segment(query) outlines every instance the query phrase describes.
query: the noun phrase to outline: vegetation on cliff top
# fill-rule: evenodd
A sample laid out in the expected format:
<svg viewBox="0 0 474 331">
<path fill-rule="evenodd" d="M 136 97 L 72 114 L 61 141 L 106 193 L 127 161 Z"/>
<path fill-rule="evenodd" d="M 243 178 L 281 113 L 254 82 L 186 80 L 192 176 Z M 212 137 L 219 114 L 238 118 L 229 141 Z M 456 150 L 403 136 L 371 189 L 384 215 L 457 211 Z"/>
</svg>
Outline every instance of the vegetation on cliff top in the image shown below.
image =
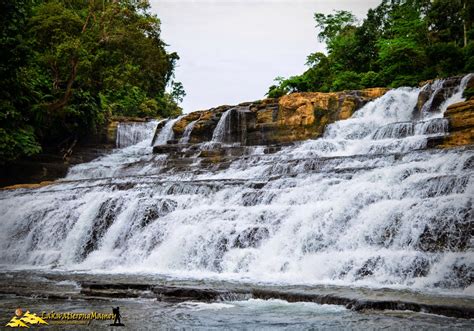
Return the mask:
<svg viewBox="0 0 474 331">
<path fill-rule="evenodd" d="M 307 59 L 308 70 L 302 74 L 285 79 L 281 77 L 276 78 L 277 84 L 270 87 L 267 96 L 277 97 L 290 92 L 317 91 L 325 92 L 381 86 L 399 87 L 404 85 L 413 86 L 424 80 L 455 75 L 461 73 L 474 71 L 474 2 L 466 0 L 383 0 L 379 6 L 369 10 L 365 19 L 359 24 L 352 12 L 340 11 L 326 15 L 317 12 L 314 16 L 319 33 L 319 40 L 326 42 L 327 54 L 319 52 L 310 54 Z"/>
<path fill-rule="evenodd" d="M 175 64 L 179 58 L 176 53 L 168 53 L 160 36 L 160 20 L 149 12 L 149 1 L 117 0 L 86 1 L 78 0 L 59 1 L 55 0 L 0 0 L 0 163 L 39 152 L 42 146 L 66 148 L 82 137 L 96 130 L 112 115 L 165 117 L 182 113 L 177 103 L 184 95 L 182 84 L 172 81 Z"/>
</svg>

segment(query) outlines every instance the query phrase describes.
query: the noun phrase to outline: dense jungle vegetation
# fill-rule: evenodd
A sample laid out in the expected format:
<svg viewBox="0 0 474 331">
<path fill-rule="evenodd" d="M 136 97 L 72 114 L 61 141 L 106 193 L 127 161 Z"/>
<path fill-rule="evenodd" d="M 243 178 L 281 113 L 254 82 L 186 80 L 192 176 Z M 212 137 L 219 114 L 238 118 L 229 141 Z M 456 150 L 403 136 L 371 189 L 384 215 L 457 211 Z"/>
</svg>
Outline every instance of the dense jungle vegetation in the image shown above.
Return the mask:
<svg viewBox="0 0 474 331">
<path fill-rule="evenodd" d="M 309 68 L 303 74 L 287 78 L 276 77 L 276 84 L 270 87 L 267 96 L 277 97 L 290 92 L 319 91 L 323 92 L 356 89 L 368 87 L 387 86 L 392 87 L 417 85 L 421 81 L 441 77 L 445 77 L 474 71 L 474 2 L 467 0 L 383 0 L 379 6 L 369 10 L 366 17 L 361 22 L 349 11 L 336 11 L 328 16 L 318 12 L 314 16 L 319 40 L 326 43 L 327 53 L 318 52 L 308 55 L 306 64 Z"/>
<path fill-rule="evenodd" d="M 156 15 L 151 14 L 148 1 L 120 0 L 45 0 L 0 0 L 0 164 L 37 153 L 45 146 L 63 147 L 73 144 L 79 139 L 97 130 L 112 116 L 168 117 L 182 113 L 177 103 L 185 95 L 181 83 L 173 81 L 174 66 L 179 58 L 176 53 L 168 53 L 160 36 L 160 21 Z"/>
</svg>

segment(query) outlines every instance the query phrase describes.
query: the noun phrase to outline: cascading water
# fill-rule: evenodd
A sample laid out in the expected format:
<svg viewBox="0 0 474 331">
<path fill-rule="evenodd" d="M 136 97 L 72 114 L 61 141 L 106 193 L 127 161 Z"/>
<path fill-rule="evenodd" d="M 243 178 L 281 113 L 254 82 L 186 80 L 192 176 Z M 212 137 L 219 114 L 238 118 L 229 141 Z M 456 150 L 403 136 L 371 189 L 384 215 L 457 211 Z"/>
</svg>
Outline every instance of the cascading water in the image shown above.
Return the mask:
<svg viewBox="0 0 474 331">
<path fill-rule="evenodd" d="M 442 118 L 412 120 L 419 89 L 399 88 L 364 106 L 352 118 L 329 125 L 323 138 L 284 148 L 275 154 L 256 154 L 235 160 L 227 170 L 201 169 L 199 164 L 190 164 L 185 172 L 172 170 L 160 174 L 161 163 L 149 156 L 130 157 L 125 167 L 123 149 L 103 160 L 76 166 L 64 182 L 32 191 L 18 190 L 0 192 L 0 262 L 5 270 L 17 266 L 61 268 L 74 270 L 159 273 L 180 277 L 220 277 L 244 281 L 322 284 L 383 287 L 387 286 L 443 290 L 472 295 L 471 273 L 474 265 L 472 201 L 474 196 L 473 169 L 474 151 L 469 148 L 442 150 L 425 149 L 429 137 L 446 134 L 446 123 Z M 215 141 L 224 141 L 227 111 L 212 136 Z M 98 176 L 96 171 L 101 162 L 107 165 Z M 82 181 L 66 181 L 77 178 Z"/>
<path fill-rule="evenodd" d="M 175 123 L 180 120 L 183 117 L 181 116 L 174 119 L 169 119 L 160 131 L 156 138 L 152 141 L 152 145 L 154 146 L 161 145 L 166 145 L 169 140 L 173 139 L 174 135 L 174 133 L 172 129 Z"/>
<path fill-rule="evenodd" d="M 440 107 L 440 110 L 441 114 L 445 114 L 444 113 L 447 109 L 449 105 L 459 102 L 464 101 L 463 93 L 470 79 L 472 78 L 473 74 L 469 74 L 465 76 L 464 76 L 459 84 L 453 94 L 446 99 Z"/>
<path fill-rule="evenodd" d="M 421 112 L 425 118 L 438 118 L 443 117 L 444 112 L 446 111 L 449 105 L 459 102 L 464 101 L 463 94 L 464 91 L 473 74 L 468 74 L 463 77 L 457 85 L 452 88 L 445 88 L 445 84 L 449 83 L 445 80 L 436 80 L 430 84 L 426 84 L 422 89 L 422 92 L 426 93 L 427 91 L 431 95 L 422 107 Z M 435 99 L 440 99 L 443 101 L 435 106 L 433 104 Z"/>
<path fill-rule="evenodd" d="M 140 142 L 151 138 L 150 134 L 154 134 L 153 133 L 157 125 L 157 121 L 149 121 L 147 122 L 132 122 L 120 123 L 117 125 L 116 146 L 119 148 L 127 147 L 136 144 Z"/>
<path fill-rule="evenodd" d="M 179 143 L 183 144 L 187 144 L 189 142 L 192 131 L 193 130 L 195 125 L 197 122 L 197 120 L 190 122 L 186 127 L 183 133 L 183 136 L 180 138 Z"/>
<path fill-rule="evenodd" d="M 434 98 L 436 97 L 438 93 L 443 90 L 443 86 L 445 82 L 445 80 L 439 79 L 441 80 L 436 80 L 432 83 L 430 84 L 426 84 L 422 89 L 422 91 L 431 93 L 429 98 L 424 104 L 420 112 L 424 115 L 422 116 L 427 116 L 432 107 Z"/>
<path fill-rule="evenodd" d="M 165 159 L 163 156 L 154 156 L 152 153 L 151 141 L 157 127 L 162 121 L 151 121 L 140 125 L 132 125 L 133 129 L 122 123 L 120 123 L 117 129 L 117 145 L 121 146 L 120 140 L 128 142 L 125 147 L 116 150 L 110 154 L 100 157 L 90 162 L 76 165 L 70 168 L 65 180 L 79 180 L 95 178 L 117 177 L 131 175 L 139 175 L 150 168 L 142 165 L 144 162 L 158 164 Z M 127 145 L 132 139 L 136 139 L 135 144 Z M 139 167 L 135 166 L 140 163 Z M 127 136 L 128 133 L 132 133 Z"/>
<path fill-rule="evenodd" d="M 230 121 L 231 117 L 231 113 L 234 109 L 235 108 L 231 108 L 224 112 L 221 117 L 215 129 L 214 130 L 211 142 L 216 143 L 220 143 L 227 142 L 228 139 L 230 135 L 231 124 Z"/>
</svg>

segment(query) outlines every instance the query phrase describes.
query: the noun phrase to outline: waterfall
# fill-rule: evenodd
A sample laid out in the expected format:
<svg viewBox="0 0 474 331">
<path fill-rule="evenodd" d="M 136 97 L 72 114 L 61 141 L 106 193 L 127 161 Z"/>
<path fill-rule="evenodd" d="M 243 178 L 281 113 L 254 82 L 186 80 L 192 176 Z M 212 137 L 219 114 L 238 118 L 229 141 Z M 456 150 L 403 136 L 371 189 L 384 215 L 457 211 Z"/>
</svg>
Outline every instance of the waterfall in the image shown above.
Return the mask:
<svg viewBox="0 0 474 331">
<path fill-rule="evenodd" d="M 168 141 L 173 139 L 174 135 L 173 128 L 174 124 L 182 118 L 184 116 L 180 116 L 174 119 L 169 119 L 163 127 L 152 143 L 153 146 L 161 145 L 165 145 Z"/>
<path fill-rule="evenodd" d="M 436 80 L 432 83 L 427 84 L 423 87 L 422 91 L 431 93 L 429 98 L 424 104 L 422 107 L 421 112 L 424 116 L 426 116 L 432 108 L 433 100 L 442 89 L 445 82 L 444 80 L 440 79 L 441 80 Z"/>
<path fill-rule="evenodd" d="M 186 127 L 183 133 L 183 135 L 179 141 L 180 144 L 186 144 L 189 142 L 192 131 L 194 127 L 197 122 L 197 120 L 190 122 Z"/>
<path fill-rule="evenodd" d="M 221 117 L 215 129 L 214 130 L 211 142 L 217 143 L 221 143 L 226 142 L 230 139 L 230 133 L 231 125 L 230 121 L 231 117 L 231 113 L 234 109 L 235 108 L 231 108 L 224 112 Z"/>
<path fill-rule="evenodd" d="M 117 147 L 123 147 L 113 153 L 98 158 L 90 162 L 74 165 L 69 170 L 65 180 L 78 180 L 96 178 L 106 178 L 122 176 L 134 173 L 138 175 L 148 168 L 143 168 L 137 163 L 149 161 L 156 158 L 151 153 L 152 151 L 151 142 L 157 126 L 162 122 L 160 120 L 140 123 L 132 123 L 135 125 L 128 125 L 128 123 L 119 123 L 117 130 Z"/>
<path fill-rule="evenodd" d="M 116 146 L 119 148 L 127 147 L 138 143 L 144 140 L 151 139 L 151 135 L 154 131 L 157 125 L 157 121 L 149 121 L 147 122 L 125 122 L 117 124 Z"/>
<path fill-rule="evenodd" d="M 77 166 L 65 181 L 34 190 L 0 190 L 0 265 L 6 270 L 17 267 L 30 268 L 55 268 L 93 272 L 123 272 L 164 274 L 174 278 L 220 278 L 253 283 L 316 284 L 402 288 L 463 294 L 472 293 L 473 243 L 471 236 L 474 225 L 472 210 L 474 191 L 473 170 L 474 150 L 469 147 L 453 149 L 426 149 L 428 137 L 445 135 L 447 127 L 445 119 L 426 117 L 414 120 L 413 113 L 420 90 L 416 88 L 398 88 L 365 105 L 350 118 L 328 125 L 323 138 L 304 141 L 269 154 L 259 152 L 235 158 L 225 170 L 180 158 L 175 160 L 177 166 L 171 168 L 172 156 L 153 155 L 145 142 L 119 150 L 101 160 Z M 212 141 L 225 141 L 230 129 L 227 122 L 231 109 L 222 115 Z M 168 121 L 160 133 L 159 144 L 169 140 L 175 119 Z"/>
<path fill-rule="evenodd" d="M 467 74 L 461 79 L 459 84 L 453 89 L 445 88 L 446 82 L 445 80 L 436 80 L 432 83 L 425 85 L 422 90 L 424 92 L 430 92 L 430 97 L 424 104 L 421 110 L 422 115 L 426 118 L 441 118 L 447 109 L 449 105 L 460 102 L 465 101 L 465 98 L 463 98 L 463 93 L 465 89 L 467 84 L 471 78 L 473 74 Z M 442 98 L 442 102 L 434 110 L 433 103 L 434 99 L 438 97 L 439 93 L 443 93 Z"/>
<path fill-rule="evenodd" d="M 463 93 L 467 85 L 467 84 L 473 75 L 474 74 L 469 74 L 465 76 L 464 76 L 452 95 L 441 104 L 440 108 L 441 114 L 445 114 L 444 113 L 447 109 L 449 105 L 460 102 L 465 101 L 465 98 L 463 97 Z"/>
</svg>

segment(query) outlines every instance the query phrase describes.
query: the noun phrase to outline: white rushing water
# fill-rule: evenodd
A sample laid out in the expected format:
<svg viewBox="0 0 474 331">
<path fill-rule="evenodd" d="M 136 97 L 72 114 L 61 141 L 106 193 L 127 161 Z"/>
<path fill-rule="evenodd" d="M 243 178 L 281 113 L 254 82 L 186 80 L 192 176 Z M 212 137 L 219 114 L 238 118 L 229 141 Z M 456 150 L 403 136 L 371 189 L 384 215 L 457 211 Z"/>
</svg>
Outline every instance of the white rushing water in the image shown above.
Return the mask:
<svg viewBox="0 0 474 331">
<path fill-rule="evenodd" d="M 158 123 L 157 121 L 150 121 L 146 122 L 135 122 L 119 123 L 117 127 L 116 146 L 119 148 L 135 145 L 145 140 L 150 140 L 155 129 Z"/>
<path fill-rule="evenodd" d="M 190 139 L 190 137 L 195 125 L 197 122 L 197 120 L 190 122 L 186 127 L 183 133 L 183 136 L 180 138 L 179 143 L 184 144 L 188 143 Z"/>
<path fill-rule="evenodd" d="M 166 123 L 152 143 L 154 146 L 167 144 L 168 141 L 173 139 L 174 137 L 174 133 L 172 129 L 175 123 L 180 120 L 183 116 L 180 116 L 174 119 L 168 119 Z"/>
<path fill-rule="evenodd" d="M 117 128 L 117 147 L 123 147 L 113 151 L 112 153 L 98 158 L 90 162 L 76 165 L 70 168 L 65 180 L 78 180 L 96 178 L 117 177 L 131 175 L 140 175 L 149 168 L 141 167 L 137 170 L 136 164 L 142 162 L 153 162 L 157 164 L 165 158 L 161 156 L 153 156 L 151 144 L 156 128 L 162 121 L 151 121 L 141 123 L 133 123 L 133 125 L 123 124 L 121 122 Z M 133 144 L 129 143 L 132 141 L 136 142 Z"/>
<path fill-rule="evenodd" d="M 161 273 L 179 277 L 220 277 L 246 281 L 343 285 L 448 290 L 453 293 L 472 294 L 471 274 L 474 263 L 472 232 L 473 228 L 472 206 L 474 193 L 473 176 L 474 151 L 470 149 L 426 150 L 427 138 L 446 134 L 447 124 L 444 119 L 430 117 L 415 121 L 413 112 L 420 89 L 400 88 L 391 91 L 357 111 L 352 118 L 329 125 L 323 138 L 306 141 L 273 154 L 262 154 L 260 149 L 251 156 L 235 160 L 227 170 L 212 170 L 191 165 L 186 172 L 168 172 L 160 177 L 159 171 L 164 166 L 166 155 L 152 156 L 146 141 L 92 162 L 74 167 L 66 179 L 83 179 L 79 182 L 66 182 L 32 191 L 1 191 L 0 196 L 0 262 L 6 269 L 18 266 L 39 267 L 56 267 L 74 270 Z M 226 128 L 220 122 L 212 140 L 221 141 Z M 162 130 L 171 130 L 170 120 Z"/>
<path fill-rule="evenodd" d="M 221 143 L 226 142 L 230 134 L 231 125 L 230 120 L 230 115 L 234 108 L 231 108 L 224 112 L 221 117 L 215 129 L 214 130 L 211 142 L 216 143 Z"/>
</svg>

